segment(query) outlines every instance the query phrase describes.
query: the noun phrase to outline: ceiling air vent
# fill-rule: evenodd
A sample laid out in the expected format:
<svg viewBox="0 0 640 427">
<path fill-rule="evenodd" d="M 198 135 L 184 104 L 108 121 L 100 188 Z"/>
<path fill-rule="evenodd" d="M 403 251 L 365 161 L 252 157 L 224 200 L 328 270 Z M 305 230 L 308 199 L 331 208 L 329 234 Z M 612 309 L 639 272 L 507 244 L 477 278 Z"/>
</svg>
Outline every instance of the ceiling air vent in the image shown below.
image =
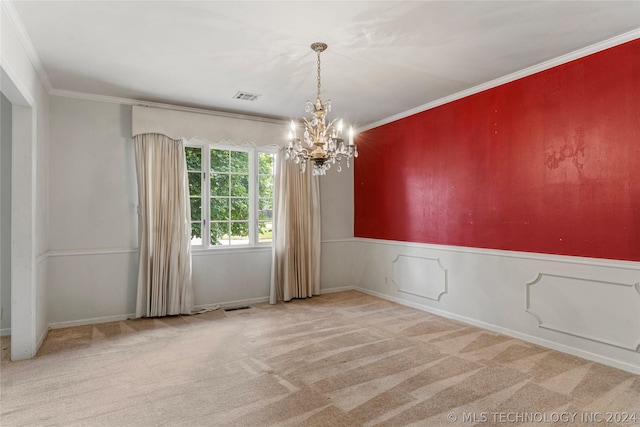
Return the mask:
<svg viewBox="0 0 640 427">
<path fill-rule="evenodd" d="M 246 92 L 239 91 L 232 97 L 235 99 L 250 101 L 256 101 L 261 95 L 257 94 L 254 94 Z"/>
</svg>

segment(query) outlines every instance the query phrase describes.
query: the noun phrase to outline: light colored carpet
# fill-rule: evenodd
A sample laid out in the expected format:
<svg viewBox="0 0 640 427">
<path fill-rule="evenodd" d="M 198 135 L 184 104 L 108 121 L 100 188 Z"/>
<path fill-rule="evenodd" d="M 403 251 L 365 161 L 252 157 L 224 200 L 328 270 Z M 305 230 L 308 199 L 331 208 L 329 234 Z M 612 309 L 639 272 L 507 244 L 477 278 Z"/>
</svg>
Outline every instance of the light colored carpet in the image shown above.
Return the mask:
<svg viewBox="0 0 640 427">
<path fill-rule="evenodd" d="M 633 422 L 604 423 L 606 413 L 629 413 L 640 417 L 640 377 L 625 372 L 349 290 L 279 305 L 259 304 L 250 309 L 228 312 L 218 311 L 192 316 L 114 322 L 50 331 L 37 357 L 29 361 L 1 363 L 1 426 L 382 426 L 562 425 L 627 426 Z"/>
</svg>

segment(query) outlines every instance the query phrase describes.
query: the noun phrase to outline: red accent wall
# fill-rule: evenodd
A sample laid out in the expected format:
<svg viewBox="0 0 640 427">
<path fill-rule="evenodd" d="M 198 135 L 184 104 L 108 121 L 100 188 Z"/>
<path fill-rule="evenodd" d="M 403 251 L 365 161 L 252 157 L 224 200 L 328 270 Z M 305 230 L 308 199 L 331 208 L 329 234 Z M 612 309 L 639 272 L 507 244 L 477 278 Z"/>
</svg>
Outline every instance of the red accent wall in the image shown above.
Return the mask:
<svg viewBox="0 0 640 427">
<path fill-rule="evenodd" d="M 355 237 L 640 261 L 640 43 L 638 39 L 509 83 L 364 132 L 356 137 L 360 156 L 355 162 Z"/>
</svg>

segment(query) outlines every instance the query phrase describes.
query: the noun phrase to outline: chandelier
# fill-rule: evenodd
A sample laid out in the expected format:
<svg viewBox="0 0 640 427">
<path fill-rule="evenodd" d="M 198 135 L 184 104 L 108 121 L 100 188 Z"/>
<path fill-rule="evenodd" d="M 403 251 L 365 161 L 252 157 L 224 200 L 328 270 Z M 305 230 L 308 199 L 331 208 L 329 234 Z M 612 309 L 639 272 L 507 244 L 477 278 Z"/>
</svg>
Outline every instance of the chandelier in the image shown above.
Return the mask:
<svg viewBox="0 0 640 427">
<path fill-rule="evenodd" d="M 285 149 L 285 159 L 292 159 L 295 163 L 300 165 L 300 171 L 304 174 L 309 160 L 313 163 L 313 175 L 325 175 L 326 171 L 330 169 L 332 164 L 337 163 L 337 171 L 341 171 L 341 159 L 346 159 L 347 168 L 350 166 L 350 159 L 358 156 L 357 148 L 354 143 L 353 128 L 349 129 L 348 144 L 343 140 L 342 135 L 344 125 L 342 120 L 333 119 L 327 125 L 325 116 L 331 109 L 331 101 L 322 102 L 321 93 L 320 53 L 327 49 L 327 43 L 316 42 L 311 45 L 311 49 L 317 53 L 317 96 L 315 104 L 307 100 L 305 111 L 312 114 L 312 119 L 303 118 L 304 124 L 303 139 L 297 137 L 295 121 L 291 120 L 291 129 L 289 133 L 288 143 Z"/>
</svg>

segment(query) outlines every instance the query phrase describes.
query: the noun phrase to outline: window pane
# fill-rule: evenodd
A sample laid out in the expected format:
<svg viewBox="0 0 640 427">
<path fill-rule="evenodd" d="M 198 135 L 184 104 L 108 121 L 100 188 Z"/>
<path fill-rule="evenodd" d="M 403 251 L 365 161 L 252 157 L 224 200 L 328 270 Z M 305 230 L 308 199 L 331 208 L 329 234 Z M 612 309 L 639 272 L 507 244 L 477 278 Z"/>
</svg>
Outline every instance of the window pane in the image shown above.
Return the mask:
<svg viewBox="0 0 640 427">
<path fill-rule="evenodd" d="M 231 172 L 236 173 L 240 173 L 249 174 L 249 153 L 245 152 L 237 151 L 231 151 Z"/>
<path fill-rule="evenodd" d="M 248 220 L 249 216 L 249 198 L 243 198 L 241 199 L 231 199 L 231 220 Z"/>
<path fill-rule="evenodd" d="M 201 223 L 199 222 L 194 222 L 192 223 L 191 224 L 191 244 L 199 246 L 202 245 Z"/>
<path fill-rule="evenodd" d="M 260 198 L 259 201 L 259 209 L 262 210 L 272 210 L 273 208 L 273 199 L 264 198 Z"/>
<path fill-rule="evenodd" d="M 271 220 L 273 216 L 273 211 L 269 209 L 270 210 L 260 210 L 259 213 L 259 220 Z"/>
<path fill-rule="evenodd" d="M 186 158 L 187 170 L 196 171 L 202 171 L 202 166 L 201 153 L 202 149 L 198 147 L 185 147 L 185 154 Z"/>
<path fill-rule="evenodd" d="M 200 196 L 201 194 L 202 181 L 201 176 L 202 178 L 202 173 L 198 172 L 188 172 L 189 188 L 189 194 L 192 196 Z"/>
<path fill-rule="evenodd" d="M 245 245 L 272 242 L 272 233 L 276 153 L 260 152 L 252 147 L 247 149 L 210 145 L 202 147 L 185 147 L 188 178 L 191 215 L 191 225 L 192 245 L 196 246 Z M 211 221 L 203 226 L 202 219 Z M 255 236 L 256 240 L 250 240 L 249 235 Z M 209 166 L 208 170 L 202 170 L 205 165 Z M 209 156 L 208 162 L 203 156 Z M 250 217 L 255 222 L 248 222 Z"/>
<path fill-rule="evenodd" d="M 273 154 L 263 153 L 259 153 L 259 174 L 266 175 L 273 175 L 275 171 L 274 172 L 275 161 L 275 157 Z"/>
<path fill-rule="evenodd" d="M 229 198 L 212 198 L 210 205 L 211 221 L 224 221 L 229 220 Z"/>
<path fill-rule="evenodd" d="M 267 175 L 263 175 L 259 177 L 259 196 L 264 197 L 273 198 L 273 193 L 274 183 L 273 176 Z"/>
<path fill-rule="evenodd" d="M 212 174 L 210 179 L 211 183 L 211 196 L 229 196 L 229 175 L 223 174 Z"/>
<path fill-rule="evenodd" d="M 244 245 L 249 244 L 249 222 L 235 222 L 231 224 L 231 232 L 232 230 L 231 239 L 231 245 Z"/>
<path fill-rule="evenodd" d="M 258 193 L 259 197 L 258 204 L 258 243 L 267 243 L 272 242 L 272 230 L 274 186 L 275 162 L 275 155 L 270 153 L 259 153 L 259 162 Z"/>
<path fill-rule="evenodd" d="M 190 201 L 191 221 L 199 221 L 202 219 L 201 210 L 201 205 L 202 205 L 200 197 L 192 197 L 191 196 Z"/>
<path fill-rule="evenodd" d="M 229 151 L 225 150 L 211 149 L 210 158 L 210 167 L 212 171 L 221 172 L 229 172 Z"/>
<path fill-rule="evenodd" d="M 258 220 L 271 220 L 273 217 L 273 199 L 261 198 L 259 201 L 259 205 Z"/>
<path fill-rule="evenodd" d="M 259 228 L 258 232 L 259 236 L 259 240 L 258 240 L 260 243 L 265 242 L 271 242 L 272 240 L 272 222 L 270 221 L 260 221 L 259 224 Z"/>
<path fill-rule="evenodd" d="M 228 228 L 230 224 L 226 222 L 220 223 L 216 223 L 212 222 L 210 230 L 210 243 L 213 247 L 213 245 L 229 245 L 228 238 L 228 234 L 229 232 Z"/>
<path fill-rule="evenodd" d="M 248 197 L 249 193 L 249 179 L 248 175 L 231 175 L 231 196 Z"/>
</svg>

